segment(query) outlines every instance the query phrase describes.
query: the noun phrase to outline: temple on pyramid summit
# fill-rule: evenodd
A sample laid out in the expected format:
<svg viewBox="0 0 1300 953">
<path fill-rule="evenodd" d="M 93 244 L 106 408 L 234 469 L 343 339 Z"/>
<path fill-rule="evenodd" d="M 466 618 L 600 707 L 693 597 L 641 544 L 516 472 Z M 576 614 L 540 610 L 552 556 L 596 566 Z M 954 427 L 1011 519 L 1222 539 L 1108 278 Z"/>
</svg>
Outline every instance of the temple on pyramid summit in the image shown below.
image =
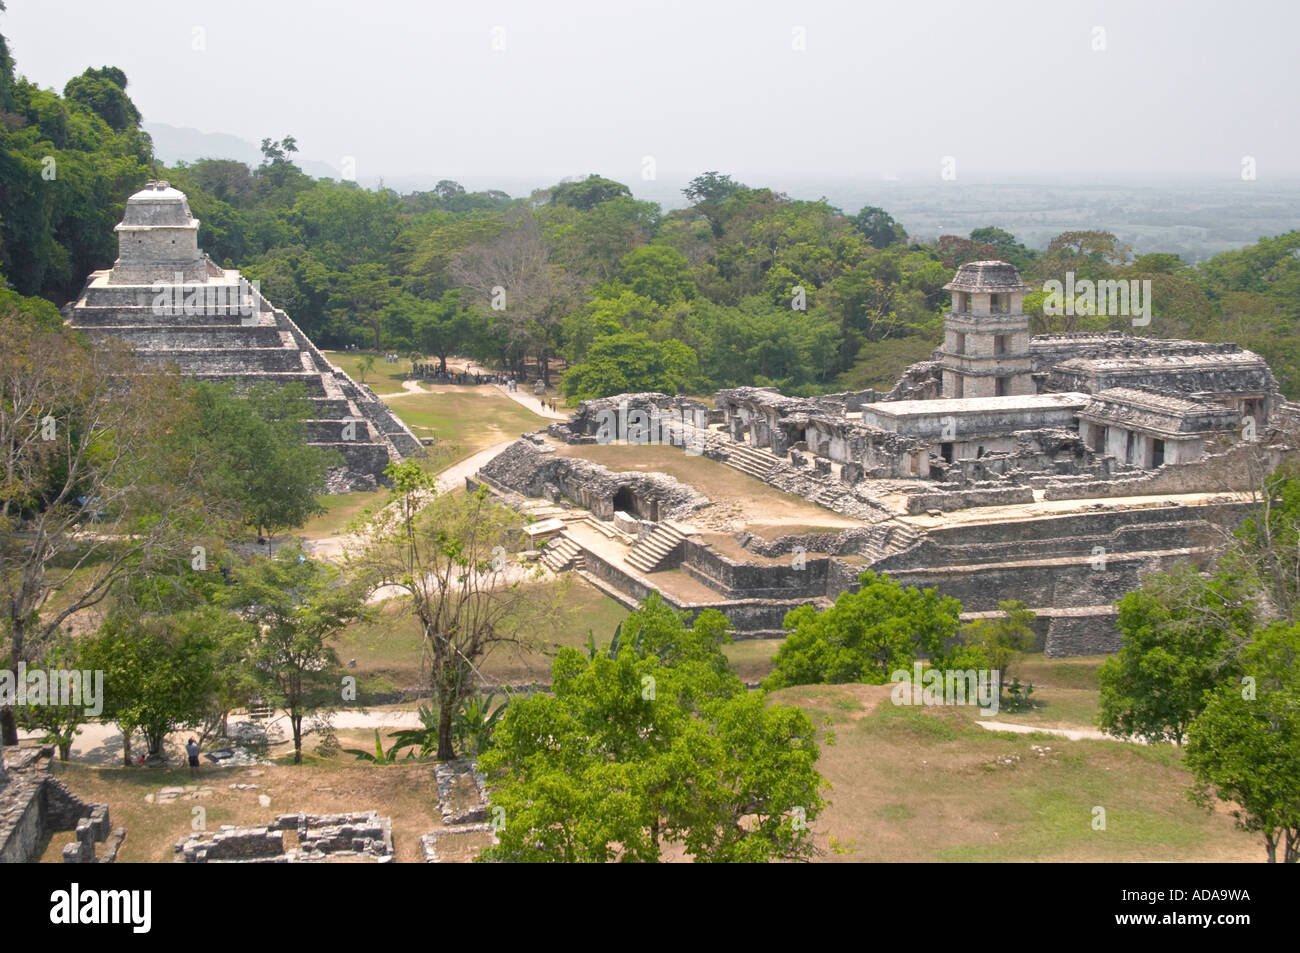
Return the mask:
<svg viewBox="0 0 1300 953">
<path fill-rule="evenodd" d="M 199 220 L 192 216 L 185 194 L 163 181 L 152 181 L 128 199 L 122 222 L 116 226 L 120 253 L 112 268 L 93 272 L 71 312 L 70 325 L 98 341 L 113 339 L 127 343 L 142 362 L 175 366 L 186 376 L 247 387 L 257 383 L 302 384 L 315 409 L 307 424 L 310 444 L 339 451 L 346 464 L 330 471 L 330 492 L 373 488 L 382 480 L 384 468 L 421 448 L 421 442 L 368 387 L 360 385 L 328 361 L 284 311 L 271 305 L 238 270 L 221 268 L 198 247 Z"/>
</svg>

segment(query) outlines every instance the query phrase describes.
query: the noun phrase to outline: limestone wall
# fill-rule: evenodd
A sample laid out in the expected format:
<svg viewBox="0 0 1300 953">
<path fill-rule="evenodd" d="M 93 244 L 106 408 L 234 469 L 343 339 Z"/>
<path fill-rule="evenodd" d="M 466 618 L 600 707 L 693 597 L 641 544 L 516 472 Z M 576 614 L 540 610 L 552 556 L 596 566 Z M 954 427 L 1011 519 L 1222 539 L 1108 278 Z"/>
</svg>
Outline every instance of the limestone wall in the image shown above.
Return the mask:
<svg viewBox="0 0 1300 953">
<path fill-rule="evenodd" d="M 683 543 L 683 571 L 729 599 L 810 599 L 825 596 L 829 558 L 824 556 L 805 556 L 801 561 L 802 568 L 797 568 L 793 556 L 789 561 L 776 564 L 763 564 L 740 562 L 730 559 L 696 540 L 687 538 Z"/>
<path fill-rule="evenodd" d="M 1105 498 L 1146 495 L 1206 492 L 1249 491 L 1265 469 L 1271 470 L 1285 461 L 1298 459 L 1297 450 L 1262 447 L 1258 444 L 1240 443 L 1220 453 L 1208 455 L 1193 463 L 1169 464 L 1136 477 L 1047 487 L 1043 497 L 1048 500 Z"/>
</svg>

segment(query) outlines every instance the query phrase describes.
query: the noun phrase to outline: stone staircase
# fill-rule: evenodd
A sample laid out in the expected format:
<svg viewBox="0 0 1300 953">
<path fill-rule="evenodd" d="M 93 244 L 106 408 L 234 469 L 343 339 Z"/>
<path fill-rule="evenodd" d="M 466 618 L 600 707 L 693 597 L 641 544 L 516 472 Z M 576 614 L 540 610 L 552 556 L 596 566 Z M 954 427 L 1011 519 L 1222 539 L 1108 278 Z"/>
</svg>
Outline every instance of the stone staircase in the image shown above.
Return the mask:
<svg viewBox="0 0 1300 953">
<path fill-rule="evenodd" d="M 725 464 L 760 480 L 765 480 L 780 461 L 771 452 L 759 450 L 743 443 L 732 443 L 727 446 L 727 455 Z"/>
<path fill-rule="evenodd" d="M 562 532 L 561 534 L 549 542 L 542 551 L 541 560 L 550 570 L 557 573 L 570 569 L 579 570 L 584 568 L 585 563 L 583 551 L 577 542 Z"/>
<path fill-rule="evenodd" d="M 917 546 L 924 538 L 924 533 L 907 524 L 895 521 L 885 525 L 883 535 L 879 538 L 868 542 L 859 552 L 872 564 Z"/>
<path fill-rule="evenodd" d="M 653 572 L 665 562 L 687 537 L 680 530 L 669 522 L 665 521 L 660 523 L 652 533 L 637 541 L 628 554 L 625 560 L 631 567 L 646 573 Z"/>
</svg>

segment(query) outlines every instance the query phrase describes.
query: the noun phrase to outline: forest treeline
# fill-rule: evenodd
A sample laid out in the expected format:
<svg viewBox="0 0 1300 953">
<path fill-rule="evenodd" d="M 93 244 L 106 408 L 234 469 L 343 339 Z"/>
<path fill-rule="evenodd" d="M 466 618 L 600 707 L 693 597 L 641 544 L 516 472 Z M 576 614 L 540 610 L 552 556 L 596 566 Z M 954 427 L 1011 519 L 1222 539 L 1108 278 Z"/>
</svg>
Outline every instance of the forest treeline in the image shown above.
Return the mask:
<svg viewBox="0 0 1300 953">
<path fill-rule="evenodd" d="M 574 399 L 633 390 L 703 393 L 727 385 L 775 385 L 792 395 L 891 385 L 904 366 L 927 357 L 939 341 L 948 294 L 941 288 L 965 261 L 998 257 L 1015 263 L 1034 289 L 1050 279 L 1151 279 L 1153 320 L 1135 328 L 1127 316 L 1044 316 L 1041 292 L 1026 299 L 1036 331 L 1126 329 L 1136 334 L 1236 342 L 1267 357 L 1289 396 L 1300 396 L 1300 230 L 1190 265 L 1171 254 L 1136 254 L 1106 231 L 1065 231 L 1040 252 L 995 226 L 918 243 L 883 209 L 868 207 L 851 216 L 821 200 L 802 200 L 706 171 L 684 189 L 690 207 L 669 211 L 635 198 L 627 185 L 594 174 L 514 199 L 500 191 L 470 192 L 446 179 L 432 191 L 403 195 L 305 175 L 294 162 L 294 137 L 263 140 L 260 166 L 213 158 L 166 169 L 157 163 L 120 69 L 88 69 L 56 94 L 19 77 L 0 37 L 0 271 L 10 290 L 61 304 L 78 296 L 88 271 L 112 265 L 124 200 L 150 178 L 165 178 L 185 192 L 201 224 L 200 245 L 221 265 L 241 268 L 323 348 L 355 346 L 438 361 L 459 353 L 526 378 L 544 376 Z"/>
</svg>

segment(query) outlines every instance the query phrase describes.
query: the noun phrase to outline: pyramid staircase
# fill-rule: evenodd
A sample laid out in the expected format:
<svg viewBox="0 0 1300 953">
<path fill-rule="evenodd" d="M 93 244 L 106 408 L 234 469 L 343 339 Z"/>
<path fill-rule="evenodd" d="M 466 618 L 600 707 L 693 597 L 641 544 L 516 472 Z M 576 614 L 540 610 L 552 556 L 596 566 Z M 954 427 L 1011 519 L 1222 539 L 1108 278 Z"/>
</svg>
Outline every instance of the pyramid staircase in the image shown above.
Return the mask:
<svg viewBox="0 0 1300 953">
<path fill-rule="evenodd" d="M 674 553 L 687 536 L 676 527 L 665 520 L 659 524 L 653 532 L 637 541 L 624 560 L 638 571 L 648 573 L 655 571 Z"/>
<path fill-rule="evenodd" d="M 733 443 L 727 446 L 727 455 L 725 464 L 760 480 L 765 480 L 780 461 L 776 456 L 769 451 L 758 450 L 744 443 Z"/>
<path fill-rule="evenodd" d="M 573 538 L 562 532 L 548 543 L 542 551 L 541 560 L 551 571 L 558 573 L 569 569 L 580 570 L 584 568 L 585 562 L 583 551 L 581 547 Z"/>
<path fill-rule="evenodd" d="M 889 557 L 913 548 L 921 543 L 924 537 L 924 533 L 905 523 L 895 521 L 885 524 L 885 532 L 880 538 L 869 542 L 860 552 L 872 564 Z"/>
</svg>

